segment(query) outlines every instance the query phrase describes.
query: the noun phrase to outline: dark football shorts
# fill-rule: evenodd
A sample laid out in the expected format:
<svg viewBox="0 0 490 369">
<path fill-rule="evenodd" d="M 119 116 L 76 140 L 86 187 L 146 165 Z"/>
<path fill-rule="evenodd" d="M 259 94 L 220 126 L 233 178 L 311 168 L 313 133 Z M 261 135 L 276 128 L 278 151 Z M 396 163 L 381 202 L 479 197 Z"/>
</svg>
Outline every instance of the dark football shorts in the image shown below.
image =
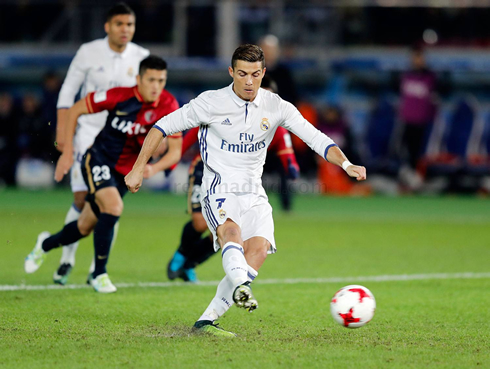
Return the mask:
<svg viewBox="0 0 490 369">
<path fill-rule="evenodd" d="M 201 189 L 203 174 L 204 166 L 200 156 L 191 163 L 189 170 L 189 178 L 188 201 L 188 214 L 192 213 L 201 212 Z"/>
<path fill-rule="evenodd" d="M 110 166 L 104 156 L 95 149 L 89 148 L 82 158 L 82 176 L 89 190 L 86 199 L 90 204 L 92 209 L 98 218 L 100 210 L 95 201 L 95 193 L 99 190 L 108 187 L 116 187 L 122 199 L 128 190 L 124 180 L 124 176 L 114 170 L 114 168 Z"/>
</svg>

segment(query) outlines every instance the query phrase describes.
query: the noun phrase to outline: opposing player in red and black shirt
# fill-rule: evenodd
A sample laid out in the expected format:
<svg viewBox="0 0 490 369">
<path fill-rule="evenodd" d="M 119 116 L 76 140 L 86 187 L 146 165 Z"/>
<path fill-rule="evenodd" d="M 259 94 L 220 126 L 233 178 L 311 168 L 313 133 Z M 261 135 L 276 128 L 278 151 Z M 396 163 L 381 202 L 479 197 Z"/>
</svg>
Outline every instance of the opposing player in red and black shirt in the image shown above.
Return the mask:
<svg viewBox="0 0 490 369">
<path fill-rule="evenodd" d="M 179 108 L 176 99 L 164 89 L 167 78 L 166 62 L 159 57 L 149 56 L 141 62 L 136 86 L 128 88 L 117 88 L 89 94 L 70 108 L 65 148 L 57 164 L 54 178 L 59 182 L 67 174 L 73 163 L 73 151 L 72 142 L 77 120 L 80 115 L 97 113 L 105 110 L 109 112 L 106 124 L 95 140 L 93 146 L 87 150 L 82 161 L 82 174 L 89 189 L 86 203 L 78 220 L 68 224 L 57 234 L 50 236 L 48 232 L 44 232 L 39 235 L 35 248 L 27 257 L 25 263 L 25 271 L 30 274 L 37 270 L 51 249 L 72 243 L 94 232 L 95 270 L 89 277 L 90 282 L 96 291 L 106 293 L 115 292 L 116 288 L 111 282 L 106 272 L 106 268 L 114 232 L 114 227 L 122 213 L 123 207 L 122 199 L 127 190 L 123 177 L 130 172 L 135 162 L 148 132 L 156 121 Z M 181 156 L 182 135 L 169 136 L 167 153 L 154 165 L 147 164 L 143 177 L 147 178 L 159 171 L 167 169 L 179 161 Z"/>
<path fill-rule="evenodd" d="M 184 227 L 182 232 L 180 245 L 172 257 L 167 266 L 167 275 L 170 280 L 180 278 L 189 282 L 197 282 L 197 277 L 195 271 L 195 267 L 208 259 L 215 254 L 212 238 L 207 236 L 202 237 L 203 233 L 207 231 L 207 225 L 201 211 L 201 190 L 202 178 L 204 169 L 200 154 L 197 154 L 190 165 L 189 172 L 188 207 L 188 211 L 191 215 L 191 219 Z M 299 175 L 299 168 L 292 145 L 291 137 L 288 131 L 282 127 L 278 127 L 268 150 L 274 153 L 279 159 L 282 165 L 282 170 L 286 175 L 288 179 L 296 179 Z M 188 131 L 184 137 L 182 147 L 182 155 L 198 141 L 198 126 Z M 274 80 L 263 78 L 261 87 L 276 93 L 277 89 L 274 85 Z"/>
</svg>

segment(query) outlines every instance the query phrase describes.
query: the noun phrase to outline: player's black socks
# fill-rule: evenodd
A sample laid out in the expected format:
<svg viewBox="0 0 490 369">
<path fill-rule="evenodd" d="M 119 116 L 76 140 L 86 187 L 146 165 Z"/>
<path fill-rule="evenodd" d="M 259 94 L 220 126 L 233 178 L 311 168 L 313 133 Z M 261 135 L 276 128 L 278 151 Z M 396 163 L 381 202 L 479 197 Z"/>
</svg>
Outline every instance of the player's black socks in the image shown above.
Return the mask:
<svg viewBox="0 0 490 369">
<path fill-rule="evenodd" d="M 68 245 L 77 241 L 84 237 L 79 231 L 76 220 L 72 222 L 65 225 L 63 229 L 59 232 L 51 236 L 44 241 L 42 245 L 42 249 L 46 252 L 64 245 Z"/>
<path fill-rule="evenodd" d="M 211 237 L 206 236 L 195 243 L 194 244 L 188 258 L 184 264 L 183 269 L 190 269 L 194 268 L 198 265 L 201 264 L 215 254 L 214 246 L 213 245 L 213 241 Z"/>
<path fill-rule="evenodd" d="M 184 226 L 181 237 L 181 242 L 179 247 L 178 252 L 187 257 L 191 256 L 193 245 L 201 238 L 201 233 L 196 231 L 191 220 Z"/>
<path fill-rule="evenodd" d="M 115 216 L 105 213 L 100 213 L 97 224 L 94 229 L 94 237 L 95 259 L 95 269 L 93 275 L 94 278 L 101 274 L 106 273 L 106 267 L 114 234 L 114 227 L 119 219 L 119 216 Z"/>
</svg>

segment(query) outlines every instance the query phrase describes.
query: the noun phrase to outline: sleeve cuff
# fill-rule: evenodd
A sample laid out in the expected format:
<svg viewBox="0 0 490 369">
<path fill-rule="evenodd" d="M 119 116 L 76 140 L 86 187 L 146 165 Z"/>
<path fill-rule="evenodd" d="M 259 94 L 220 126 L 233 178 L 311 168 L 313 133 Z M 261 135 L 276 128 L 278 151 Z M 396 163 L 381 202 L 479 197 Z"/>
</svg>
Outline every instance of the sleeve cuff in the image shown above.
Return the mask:
<svg viewBox="0 0 490 369">
<path fill-rule="evenodd" d="M 164 130 L 160 127 L 156 125 L 154 125 L 153 128 L 155 128 L 161 131 L 163 135 L 163 137 L 167 137 L 167 135 Z"/>
<path fill-rule="evenodd" d="M 337 144 L 330 144 L 330 146 L 329 144 L 325 150 L 324 154 L 324 158 L 327 162 L 328 161 L 327 156 L 328 151 L 331 147 L 335 146 L 339 147 L 338 146 Z"/>
</svg>

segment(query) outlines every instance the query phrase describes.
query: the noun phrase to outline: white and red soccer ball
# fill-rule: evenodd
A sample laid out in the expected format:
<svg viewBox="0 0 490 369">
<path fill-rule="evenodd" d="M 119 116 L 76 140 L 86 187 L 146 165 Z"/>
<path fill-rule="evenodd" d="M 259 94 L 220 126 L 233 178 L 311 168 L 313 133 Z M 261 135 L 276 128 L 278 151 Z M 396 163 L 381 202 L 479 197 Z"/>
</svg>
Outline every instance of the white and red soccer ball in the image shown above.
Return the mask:
<svg viewBox="0 0 490 369">
<path fill-rule="evenodd" d="M 335 321 L 341 325 L 348 328 L 358 328 L 363 326 L 369 322 L 373 318 L 376 308 L 376 304 L 374 296 L 366 287 L 358 285 L 349 285 L 339 290 L 332 298 L 330 307 L 331 309 L 331 313 Z"/>
</svg>

